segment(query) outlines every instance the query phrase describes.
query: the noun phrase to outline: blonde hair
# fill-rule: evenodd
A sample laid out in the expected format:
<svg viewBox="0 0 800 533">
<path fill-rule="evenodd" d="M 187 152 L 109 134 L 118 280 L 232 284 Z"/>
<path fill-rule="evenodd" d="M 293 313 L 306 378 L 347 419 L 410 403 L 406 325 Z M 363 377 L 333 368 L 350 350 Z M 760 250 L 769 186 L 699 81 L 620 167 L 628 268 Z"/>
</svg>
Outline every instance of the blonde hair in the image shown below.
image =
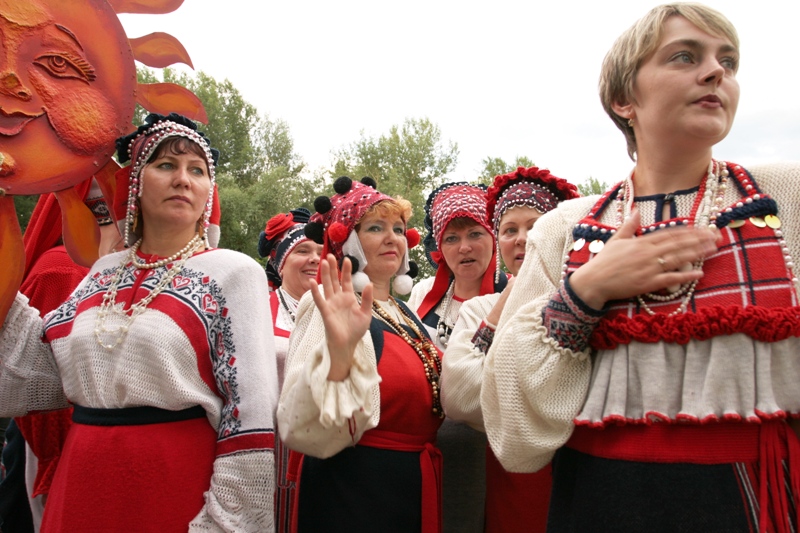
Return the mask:
<svg viewBox="0 0 800 533">
<path fill-rule="evenodd" d="M 398 215 L 406 224 L 412 216 L 412 206 L 409 201 L 401 197 L 398 197 L 393 199 L 380 201 L 369 207 L 362 217 L 362 219 L 367 216 L 374 216 L 381 219 L 387 219 Z M 360 227 L 360 221 L 355 228 L 356 232 Z"/>
<path fill-rule="evenodd" d="M 658 6 L 652 9 L 619 37 L 606 55 L 602 65 L 599 86 L 600 98 L 604 109 L 615 124 L 625 135 L 628 153 L 633 161 L 637 148 L 635 134 L 627 119 L 616 114 L 613 110 L 613 104 L 626 104 L 633 101 L 633 88 L 640 65 L 656 50 L 661 41 L 665 24 L 668 19 L 675 16 L 683 17 L 701 30 L 711 35 L 728 39 L 734 47 L 739 48 L 739 39 L 735 28 L 725 16 L 713 9 L 699 3 L 673 3 Z"/>
</svg>

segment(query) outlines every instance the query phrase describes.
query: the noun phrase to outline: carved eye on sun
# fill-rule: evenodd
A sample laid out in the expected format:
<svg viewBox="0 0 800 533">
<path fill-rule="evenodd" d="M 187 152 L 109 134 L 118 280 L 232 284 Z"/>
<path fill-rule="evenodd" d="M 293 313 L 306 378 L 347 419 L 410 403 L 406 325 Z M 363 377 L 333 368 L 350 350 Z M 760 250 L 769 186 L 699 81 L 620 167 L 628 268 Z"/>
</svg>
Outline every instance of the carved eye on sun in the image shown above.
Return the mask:
<svg viewBox="0 0 800 533">
<path fill-rule="evenodd" d="M 54 192 L 62 209 L 63 238 L 71 257 L 78 263 L 89 266 L 97 259 L 99 234 L 94 218 L 73 187 L 94 177 L 107 197 L 113 197 L 114 175 L 119 166 L 113 159 L 115 140 L 133 130 L 132 120 L 136 102 L 149 111 L 164 114 L 176 112 L 200 122 L 207 122 L 207 116 L 199 99 L 187 89 L 168 83 L 142 84 L 137 83 L 135 61 L 158 69 L 180 62 L 192 67 L 188 53 L 178 40 L 168 34 L 159 32 L 129 39 L 118 18 L 118 14 L 163 14 L 175 11 L 184 0 L 0 0 L 0 64 L 6 65 L 0 75 L 0 263 L 8 267 L 0 278 L 0 319 L 4 318 L 20 284 L 25 265 L 21 236 L 11 195 Z"/>
</svg>

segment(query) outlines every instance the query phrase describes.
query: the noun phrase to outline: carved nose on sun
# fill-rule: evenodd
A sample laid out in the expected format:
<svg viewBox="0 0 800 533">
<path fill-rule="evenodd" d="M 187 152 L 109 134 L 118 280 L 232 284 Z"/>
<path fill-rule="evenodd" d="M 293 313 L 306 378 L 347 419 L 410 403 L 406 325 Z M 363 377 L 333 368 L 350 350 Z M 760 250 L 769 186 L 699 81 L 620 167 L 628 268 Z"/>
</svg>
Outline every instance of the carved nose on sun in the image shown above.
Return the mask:
<svg viewBox="0 0 800 533">
<path fill-rule="evenodd" d="M 32 93 L 22 82 L 14 72 L 7 71 L 0 73 L 0 93 L 18 98 L 24 101 L 29 101 L 32 97 Z"/>
</svg>

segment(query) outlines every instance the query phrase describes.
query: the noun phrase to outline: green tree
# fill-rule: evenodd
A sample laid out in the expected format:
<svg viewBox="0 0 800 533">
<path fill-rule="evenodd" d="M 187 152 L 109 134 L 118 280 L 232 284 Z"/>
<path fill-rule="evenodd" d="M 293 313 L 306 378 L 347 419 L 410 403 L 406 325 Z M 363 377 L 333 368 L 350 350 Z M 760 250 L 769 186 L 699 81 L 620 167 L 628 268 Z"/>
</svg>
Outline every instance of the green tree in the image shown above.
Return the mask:
<svg viewBox="0 0 800 533">
<path fill-rule="evenodd" d="M 193 76 L 164 68 L 162 81 L 175 83 L 190 89 L 203 102 L 208 118 L 208 124 L 199 126 L 210 138 L 214 147 L 220 150 L 220 158 L 216 171 L 222 213 L 220 246 L 236 250 L 257 258 L 256 252 L 258 236 L 271 216 L 299 206 L 311 207 L 314 199 L 323 188 L 324 176 L 302 176 L 305 164 L 296 153 L 288 124 L 281 120 L 271 120 L 268 115 L 259 113 L 256 107 L 245 100 L 243 96 L 229 80 L 219 81 L 201 71 Z M 140 82 L 151 83 L 161 81 L 149 69 L 141 68 L 138 72 Z M 139 119 L 143 120 L 146 112 L 141 109 Z"/>
<path fill-rule="evenodd" d="M 31 216 L 40 195 L 28 195 L 24 196 L 13 196 L 16 211 L 21 230 L 24 232 L 30 220 Z"/>
<path fill-rule="evenodd" d="M 520 167 L 530 168 L 536 164 L 526 156 L 517 156 L 513 163 L 508 163 L 501 158 L 497 157 L 488 157 L 482 160 L 483 167 L 475 183 L 481 183 L 487 185 L 491 185 L 495 176 L 502 175 L 514 171 Z"/>
<path fill-rule="evenodd" d="M 416 228 L 424 239 L 425 233 L 423 226 L 425 200 L 431 191 L 446 181 L 447 174 L 455 170 L 459 153 L 457 143 L 444 141 L 439 127 L 427 118 L 408 118 L 400 125 L 393 125 L 387 134 L 376 137 L 367 136 L 362 130 L 359 140 L 335 152 L 336 161 L 333 173 L 334 177 L 347 175 L 357 180 L 364 176 L 371 176 L 377 181 L 379 190 L 394 197 L 400 196 L 410 201 L 415 210 L 409 225 Z M 420 266 L 420 278 L 432 275 L 433 271 L 424 256 L 421 244 L 411 251 L 411 258 Z"/>
<path fill-rule="evenodd" d="M 602 182 L 597 179 L 593 177 L 589 177 L 587 180 L 582 183 L 577 184 L 577 188 L 582 196 L 587 196 L 601 194 L 608 190 L 610 186 L 604 182 Z"/>
<path fill-rule="evenodd" d="M 428 119 L 407 118 L 402 125 L 392 125 L 388 134 L 375 137 L 366 136 L 362 130 L 360 139 L 335 153 L 337 160 L 334 170 L 335 176 L 348 175 L 358 180 L 363 176 L 372 176 L 377 182 L 381 191 L 392 196 L 401 196 L 407 199 L 416 207 L 423 206 L 427 193 L 446 181 L 446 175 L 455 170 L 459 151 L 457 144 L 449 141 L 443 141 L 439 127 Z M 418 207 L 412 219 L 414 226 L 422 226 L 423 215 Z"/>
</svg>

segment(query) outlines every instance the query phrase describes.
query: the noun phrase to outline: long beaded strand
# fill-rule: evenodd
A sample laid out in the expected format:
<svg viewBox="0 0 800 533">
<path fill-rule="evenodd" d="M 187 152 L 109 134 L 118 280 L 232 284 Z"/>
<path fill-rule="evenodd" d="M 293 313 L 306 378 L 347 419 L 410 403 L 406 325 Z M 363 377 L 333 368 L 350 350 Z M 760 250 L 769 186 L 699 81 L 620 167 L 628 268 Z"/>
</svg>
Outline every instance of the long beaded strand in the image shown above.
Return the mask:
<svg viewBox="0 0 800 533">
<path fill-rule="evenodd" d="M 122 310 L 123 304 L 116 305 L 117 291 L 127 264 L 131 263 L 137 268 L 147 268 L 146 265 L 155 265 L 160 262 L 145 264 L 137 263 L 136 252 L 141 243 L 141 239 L 133 245 L 112 278 L 98 310 L 95 322 L 95 335 L 98 342 L 101 346 L 109 350 L 113 349 L 121 343 L 135 319 L 145 311 L 150 302 L 169 285 L 195 251 L 200 241 L 199 234 L 195 236 L 190 242 L 193 246 L 188 245 L 179 252 L 181 258 L 174 262 L 172 266 L 148 295 L 132 305 L 128 310 Z M 110 328 L 106 325 L 111 315 L 124 316 L 125 320 L 123 324 L 115 328 Z M 103 337 L 106 335 L 114 335 L 113 342 L 109 343 L 104 342 Z M 166 262 L 158 266 L 169 264 Z"/>
<path fill-rule="evenodd" d="M 727 186 L 728 171 L 724 162 L 719 163 L 712 159 L 708 168 L 702 200 L 696 212 L 694 222 L 694 227 L 703 227 L 714 228 L 717 217 L 721 208 Z M 679 307 L 667 315 L 672 316 L 686 312 L 699 280 L 694 280 L 689 283 L 681 285 L 678 289 L 665 294 L 646 293 L 645 296 L 652 300 L 666 302 L 683 296 Z M 626 217 L 631 211 L 633 195 L 633 187 L 630 178 L 625 183 L 625 195 L 631 195 L 625 203 Z M 647 305 L 642 295 L 638 295 L 637 300 L 648 315 L 655 315 L 654 311 Z M 692 264 L 693 270 L 702 270 L 705 259 L 701 259 Z M 714 172 L 718 166 L 717 173 Z"/>
<path fill-rule="evenodd" d="M 419 340 L 413 339 L 392 316 L 387 313 L 377 302 L 373 300 L 373 312 L 381 319 L 417 353 L 421 360 L 424 368 L 427 380 L 431 386 L 432 394 L 432 413 L 441 418 L 445 418 L 441 403 L 439 385 L 439 377 L 441 373 L 441 360 L 435 345 L 423 335 L 412 319 L 390 296 L 390 301 L 395 305 L 404 321 L 412 330 Z"/>
</svg>

